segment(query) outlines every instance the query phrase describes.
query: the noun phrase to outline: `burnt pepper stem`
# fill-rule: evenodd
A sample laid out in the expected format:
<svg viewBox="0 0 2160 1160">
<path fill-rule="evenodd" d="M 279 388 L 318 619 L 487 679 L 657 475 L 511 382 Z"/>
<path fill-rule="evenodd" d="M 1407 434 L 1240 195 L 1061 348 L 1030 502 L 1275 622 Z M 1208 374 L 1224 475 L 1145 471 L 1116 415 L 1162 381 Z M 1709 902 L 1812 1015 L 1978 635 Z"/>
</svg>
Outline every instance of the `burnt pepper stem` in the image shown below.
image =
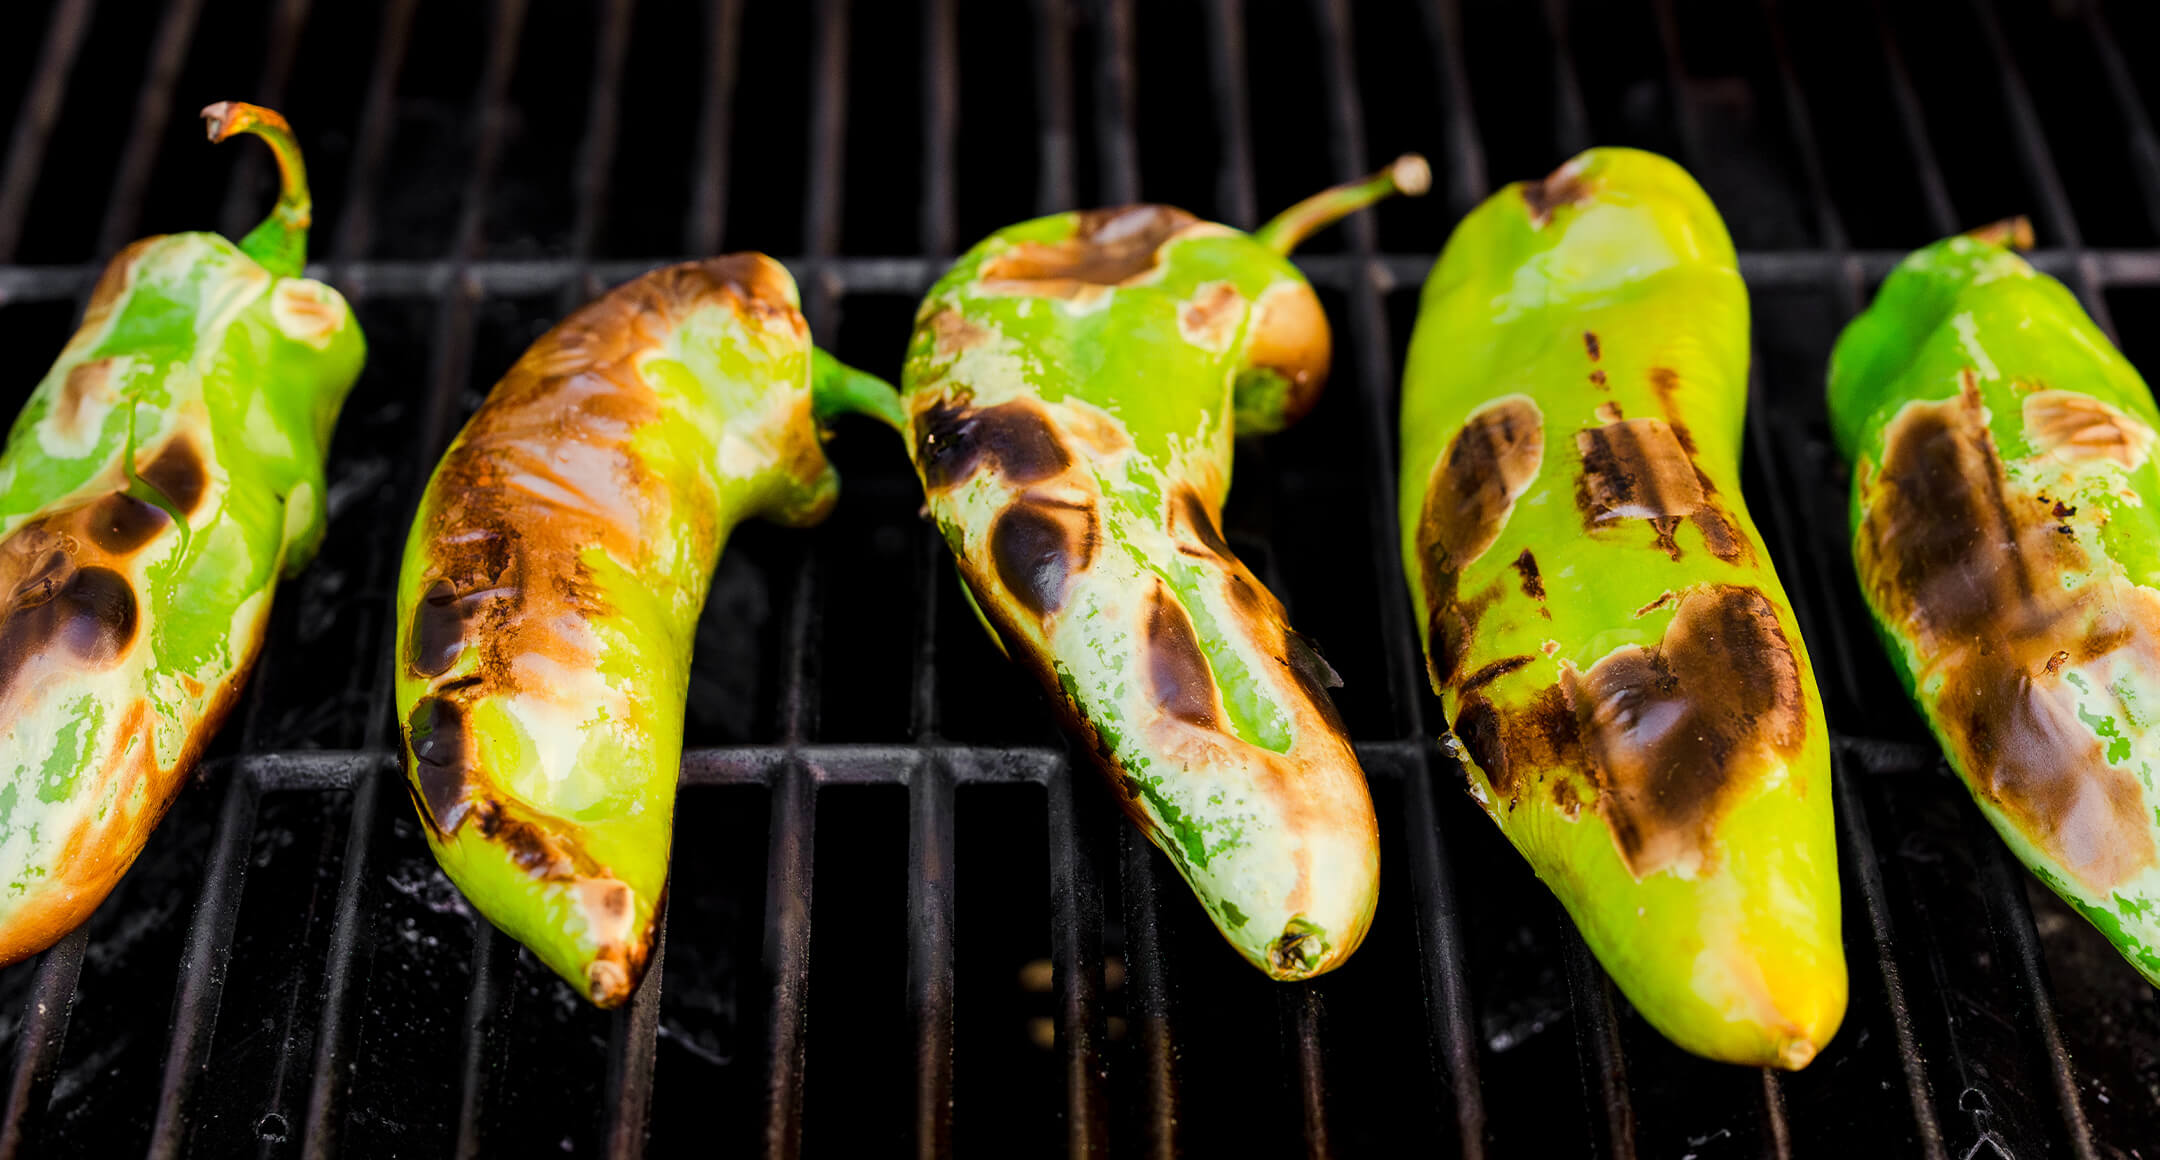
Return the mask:
<svg viewBox="0 0 2160 1160">
<path fill-rule="evenodd" d="M 243 102 L 227 101 L 206 106 L 202 111 L 210 142 L 219 143 L 238 133 L 251 133 L 270 145 L 280 170 L 281 192 L 270 214 L 241 240 L 240 249 L 274 274 L 290 277 L 301 275 L 306 259 L 306 236 L 312 220 L 312 205 L 301 152 L 286 120 L 276 111 Z"/>
<path fill-rule="evenodd" d="M 896 390 L 889 382 L 845 364 L 821 348 L 812 347 L 812 389 L 813 413 L 820 424 L 828 424 L 840 414 L 854 413 L 876 419 L 897 431 L 906 431 L 907 420 Z"/>
<path fill-rule="evenodd" d="M 1383 169 L 1363 179 L 1333 187 L 1305 199 L 1281 213 L 1254 233 L 1254 239 L 1277 254 L 1287 256 L 1310 236 L 1361 209 L 1396 194 L 1413 197 L 1422 196 L 1430 188 L 1430 169 L 1425 159 L 1417 153 L 1405 153 Z"/>
</svg>

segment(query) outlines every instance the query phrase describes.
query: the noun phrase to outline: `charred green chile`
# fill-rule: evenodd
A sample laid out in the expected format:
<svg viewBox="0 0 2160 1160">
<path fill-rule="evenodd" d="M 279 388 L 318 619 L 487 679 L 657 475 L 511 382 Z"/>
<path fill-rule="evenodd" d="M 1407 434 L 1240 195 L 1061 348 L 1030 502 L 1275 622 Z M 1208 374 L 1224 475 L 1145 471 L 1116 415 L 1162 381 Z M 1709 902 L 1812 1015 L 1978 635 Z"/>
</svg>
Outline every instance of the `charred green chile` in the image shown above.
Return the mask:
<svg viewBox="0 0 2160 1160">
<path fill-rule="evenodd" d="M 1507 186 L 1460 223 L 1426 285 L 1407 363 L 1401 414 L 1400 544 L 1429 664 L 1472 794 L 1567 908 L 1589 946 L 1643 1017 L 1684 1048 L 1718 1060 L 1803 1068 L 1838 1029 L 1846 1003 L 1827 733 L 1810 663 L 1782 588 L 1740 498 L 1740 441 L 1747 395 L 1749 304 L 1726 230 L 1701 188 L 1673 162 L 1631 149 L 1596 149 L 1575 158 L 1544 180 Z"/>
</svg>

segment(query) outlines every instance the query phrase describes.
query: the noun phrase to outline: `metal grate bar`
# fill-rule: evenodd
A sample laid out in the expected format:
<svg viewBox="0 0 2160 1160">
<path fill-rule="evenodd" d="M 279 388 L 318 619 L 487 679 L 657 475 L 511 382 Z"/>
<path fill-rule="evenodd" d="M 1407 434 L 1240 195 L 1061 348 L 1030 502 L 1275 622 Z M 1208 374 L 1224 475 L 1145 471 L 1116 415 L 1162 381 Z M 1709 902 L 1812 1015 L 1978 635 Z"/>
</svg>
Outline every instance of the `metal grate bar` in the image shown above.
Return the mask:
<svg viewBox="0 0 2160 1160">
<path fill-rule="evenodd" d="M 15 1031 L 16 1041 L 4 1112 L 0 1117 L 0 1160 L 41 1153 L 39 1129 L 50 1101 L 51 1087 L 64 1043 L 88 938 L 88 924 L 84 923 L 41 955 L 21 1019 Z"/>
<path fill-rule="evenodd" d="M 298 45 L 313 0 L 276 0 L 262 71 L 249 101 L 281 109 Z M 267 158 L 264 150 L 250 148 L 237 157 L 228 180 L 226 195 L 219 216 L 226 237 L 240 238 L 260 214 L 253 202 L 264 176 Z"/>
<path fill-rule="evenodd" d="M 487 1154 L 481 1127 L 490 1105 L 490 1073 L 499 1070 L 501 1028 L 508 1016 L 513 990 L 504 976 L 514 971 L 513 956 L 506 939 L 485 916 L 475 913 L 473 920 L 473 949 L 471 957 L 471 981 L 463 1020 L 461 1077 L 457 1135 L 454 1154 L 460 1160 L 470 1160 Z"/>
<path fill-rule="evenodd" d="M 1789 1159 L 1793 1154 L 1790 1127 L 1788 1121 L 1781 1074 L 1773 1069 L 1764 1068 L 1761 1072 L 1764 1096 L 1765 1122 L 1772 1156 Z"/>
<path fill-rule="evenodd" d="M 1908 1098 L 1925 1160 L 1947 1160 L 1941 1125 L 1934 1103 L 1895 951 L 1896 942 L 1882 868 L 1865 807 L 1858 788 L 1842 757 L 1834 755 L 1833 785 L 1838 817 L 1857 873 L 1879 971 L 1905 1077 Z"/>
<path fill-rule="evenodd" d="M 1896 35 L 1880 0 L 1872 0 L 1874 19 L 1885 62 L 1894 104 L 1934 232 L 1940 236 L 1958 231 L 1958 219 L 1946 182 L 1926 128 L 1925 116 Z"/>
<path fill-rule="evenodd" d="M 810 164 L 804 227 L 805 249 L 814 255 L 829 255 L 839 248 L 844 180 L 849 0 L 819 0 L 816 18 L 816 44 L 813 62 L 814 85 L 810 106 Z M 811 318 L 813 333 L 824 333 L 828 328 L 825 319 Z"/>
<path fill-rule="evenodd" d="M 1430 1033 L 1447 1067 L 1460 1144 L 1465 1157 L 1482 1157 L 1486 1122 L 1470 1016 L 1466 965 L 1457 917 L 1459 908 L 1433 808 L 1431 773 L 1423 743 L 1427 730 L 1419 700 L 1420 662 L 1404 598 L 1407 588 L 1395 545 L 1396 520 L 1387 497 L 1394 496 L 1395 452 L 1390 347 L 1384 311 L 1384 292 L 1396 279 L 1375 259 L 1376 229 L 1369 214 L 1346 222 L 1355 274 L 1350 282 L 1352 339 L 1357 358 L 1369 465 L 1365 480 L 1381 630 L 1386 643 L 1390 692 L 1398 725 L 1413 748 L 1400 766 L 1409 785 L 1404 823 L 1416 874 L 1413 880 Z M 1331 96 L 1331 124 L 1338 180 L 1347 180 L 1365 172 L 1362 113 L 1354 81 L 1350 16 L 1345 0 L 1318 0 L 1324 31 L 1324 68 Z M 1395 763 L 1378 763 L 1361 747 L 1359 758 L 1368 774 Z M 1404 271 L 1404 281 L 1417 286 L 1430 261 Z"/>
<path fill-rule="evenodd" d="M 604 287 L 619 284 L 661 266 L 689 259 L 685 254 L 581 263 L 560 259 L 485 259 L 468 262 L 385 260 L 310 265 L 308 275 L 334 278 L 350 297 L 380 299 L 438 298 L 453 293 L 460 282 L 478 296 L 517 297 L 553 292 L 590 274 Z M 833 295 L 920 294 L 942 273 L 946 263 L 926 257 L 855 257 L 800 255 L 780 259 L 804 285 L 828 287 Z M 1868 250 L 1839 255 L 1821 251 L 1744 251 L 1739 254 L 1740 271 L 1752 289 L 1817 287 L 1856 265 L 1862 279 L 1879 279 L 1892 270 L 1909 252 Z M 1339 254 L 1314 254 L 1297 258 L 1294 263 L 1317 287 L 1348 290 L 1373 271 L 1387 287 L 1421 282 L 1436 258 L 1433 254 L 1377 253 L 1367 257 Z M 0 304 L 66 300 L 95 281 L 101 266 L 0 266 Z M 2160 287 L 2160 249 L 2107 249 L 2084 252 L 2099 287 Z M 2039 249 L 2023 255 L 2037 270 L 2062 278 L 2077 277 L 2079 256 L 2063 249 Z"/>
<path fill-rule="evenodd" d="M 1137 1089 L 1126 1102 L 1135 1109 L 1144 1155 L 1167 1159 L 1177 1155 L 1178 1103 L 1175 1037 L 1173 1033 L 1169 977 L 1162 943 L 1155 852 L 1135 826 L 1119 825 L 1125 946 L 1128 1041 Z"/>
<path fill-rule="evenodd" d="M 621 84 L 637 0 L 605 0 L 596 47 L 593 80 L 588 99 L 588 117 L 576 162 L 575 218 L 568 248 L 572 261 L 588 262 L 595 248 L 607 209 L 621 113 L 620 104 Z M 567 312 L 599 292 L 597 280 L 589 273 L 562 288 L 562 311 Z"/>
<path fill-rule="evenodd" d="M 190 1126 L 188 1105 L 198 1079 L 209 1070 L 210 1050 L 250 857 L 258 795 L 253 779 L 237 776 L 229 779 L 181 960 L 156 1118 L 152 1129 L 149 1156 L 174 1157 L 184 1151 Z"/>
<path fill-rule="evenodd" d="M 1993 901 L 1989 910 L 1996 915 L 2016 961 L 2017 971 L 2024 981 L 2025 1010 L 2047 1067 L 2071 1152 L 2081 1160 L 2096 1160 L 2098 1154 L 2082 1104 L 2076 1074 L 2055 1018 L 2053 992 L 2030 907 L 2024 891 L 2024 874 L 2012 861 L 2003 843 L 1993 840 L 1986 827 L 1975 825 L 1976 844 L 1985 889 Z M 1966 818 L 1978 822 L 1977 810 L 1967 810 Z"/>
<path fill-rule="evenodd" d="M 339 227 L 330 251 L 339 267 L 337 280 L 349 296 L 362 294 L 367 280 L 353 277 L 352 267 L 369 253 L 383 167 L 394 125 L 394 102 L 418 0 L 394 0 L 385 8 L 347 183 Z"/>
<path fill-rule="evenodd" d="M 1555 133 L 1561 154 L 1572 156 L 1590 147 L 1594 141 L 1573 52 L 1567 0 L 1545 0 L 1546 27 L 1551 40 L 1555 91 Z"/>
<path fill-rule="evenodd" d="M 909 786 L 910 848 L 908 985 L 916 1034 L 915 1063 L 916 1154 L 926 1160 L 935 1160 L 951 1153 L 954 1068 L 953 1045 L 954 1012 L 953 975 L 954 879 L 954 781 L 934 752 L 920 764 Z"/>
<path fill-rule="evenodd" d="M 1448 210 L 1455 217 L 1468 212 L 1485 196 L 1490 186 L 1486 162 L 1475 118 L 1472 92 L 1462 53 L 1464 34 L 1460 0 L 1427 0 L 1423 7 L 1432 53 L 1440 68 L 1441 116 L 1450 164 L 1446 180 Z"/>
<path fill-rule="evenodd" d="M 790 1160 L 800 1154 L 803 1122 L 802 1109 L 810 935 L 812 872 L 817 781 L 808 763 L 797 760 L 788 762 L 773 788 L 769 850 L 764 961 L 771 988 L 765 1134 L 765 1154 L 778 1160 Z"/>
<path fill-rule="evenodd" d="M 925 253 L 936 258 L 954 251 L 957 238 L 956 189 L 956 145 L 959 97 L 956 0 L 926 0 L 924 94 L 925 144 L 923 210 L 920 230 Z"/>
<path fill-rule="evenodd" d="M 2155 230 L 2160 230 L 2160 137 L 2156 137 L 2151 120 L 2138 92 L 2136 81 L 2118 45 L 2101 3 L 2093 2 L 2081 5 L 2085 23 L 2119 114 L 2123 119 L 2129 138 L 2129 161 L 2147 210 L 2148 220 Z"/>
<path fill-rule="evenodd" d="M 171 110 L 173 91 L 192 42 L 202 0 L 171 0 L 153 43 L 129 139 L 125 145 L 98 243 L 99 255 L 112 255 L 130 240 L 135 231 L 147 185 Z"/>
<path fill-rule="evenodd" d="M 1560 934 L 1571 995 L 1585 1097 L 1596 1096 L 1590 1111 L 1595 1153 L 1619 1160 L 1631 1160 L 1635 1156 L 1634 1115 L 1609 977 L 1585 944 L 1566 912 L 1555 903 L 1553 911 Z"/>
<path fill-rule="evenodd" d="M 1310 1157 L 1332 1156 L 1327 1123 L 1327 1089 L 1323 1035 L 1325 1023 L 1325 1000 L 1318 986 L 1310 982 L 1276 988 L 1278 1003 L 1292 1029 L 1290 1035 L 1292 1049 L 1297 1058 L 1298 1096 L 1305 1153 Z"/>
<path fill-rule="evenodd" d="M 1035 0 L 1037 41 L 1037 89 L 1040 117 L 1039 170 L 1037 186 L 1037 213 L 1048 214 L 1071 208 L 1077 203 L 1074 153 L 1076 148 L 1069 0 Z"/>
<path fill-rule="evenodd" d="M 695 255 L 717 253 L 723 241 L 729 176 L 729 152 L 733 123 L 733 106 L 739 71 L 739 49 L 742 0 L 710 0 L 706 10 L 710 38 L 707 56 L 710 62 L 700 107 L 698 147 L 690 213 L 685 232 L 689 251 Z"/>
<path fill-rule="evenodd" d="M 653 1066 L 659 1032 L 659 1012 L 664 975 L 668 911 L 664 903 L 655 916 L 654 945 L 644 979 L 628 1006 L 612 1019 L 605 1098 L 608 1112 L 604 1147 L 611 1160 L 633 1160 L 645 1153 L 653 1083 Z"/>
<path fill-rule="evenodd" d="M 64 0 L 52 10 L 35 73 L 23 101 L 7 151 L 4 178 L 0 178 L 0 263 L 14 260 L 24 221 L 43 166 L 46 147 L 62 110 L 66 87 L 90 24 L 96 0 Z"/>
<path fill-rule="evenodd" d="M 1257 195 L 1255 185 L 1247 63 L 1244 0 L 1211 0 L 1206 11 L 1211 73 L 1217 116 L 1217 136 L 1221 157 L 1216 193 L 1223 222 L 1245 230 L 1258 225 Z"/>
<path fill-rule="evenodd" d="M 1106 1041 L 1100 999 L 1104 992 L 1101 889 L 1092 845 L 1082 833 L 1074 797 L 1073 770 L 1068 762 L 1059 758 L 1051 768 L 1046 783 L 1052 893 L 1052 943 L 1055 992 L 1059 1000 L 1058 1039 L 1065 1058 L 1067 1154 L 1077 1160 L 1095 1160 L 1108 1155 L 1107 1106 L 1101 1045 Z"/>
<path fill-rule="evenodd" d="M 2082 233 L 2021 70 L 2004 37 L 1992 0 L 1971 0 L 1971 6 L 1995 62 L 1996 79 L 2009 119 L 2021 162 L 2041 201 L 2040 209 L 2051 230 L 2075 256 L 2076 285 L 2089 313 L 2112 340 L 2118 337 L 2094 267 L 2085 255 Z"/>
<path fill-rule="evenodd" d="M 1095 0 L 1099 64 L 1096 85 L 1096 123 L 1101 204 L 1116 205 L 1139 201 L 1142 194 L 1135 125 L 1135 74 L 1131 0 Z"/>
</svg>

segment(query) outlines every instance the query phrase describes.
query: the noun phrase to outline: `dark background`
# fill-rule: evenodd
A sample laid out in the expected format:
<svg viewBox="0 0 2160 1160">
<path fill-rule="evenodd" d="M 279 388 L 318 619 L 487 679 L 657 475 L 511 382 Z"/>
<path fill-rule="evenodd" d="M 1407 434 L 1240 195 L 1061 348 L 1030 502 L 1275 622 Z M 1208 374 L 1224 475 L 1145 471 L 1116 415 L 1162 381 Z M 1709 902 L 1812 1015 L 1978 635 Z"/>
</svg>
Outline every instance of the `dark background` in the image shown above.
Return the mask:
<svg viewBox="0 0 2160 1160">
<path fill-rule="evenodd" d="M 2152 989 L 2008 859 L 1941 764 L 1875 649 L 1842 558 L 1844 478 L 1823 430 L 1820 378 L 1831 339 L 1902 250 L 2014 212 L 2034 215 L 2043 267 L 2069 280 L 2145 368 L 2160 358 L 2160 165 L 2143 65 L 2160 46 L 2160 10 L 2141 2 L 1596 0 L 895 2 L 67 0 L 0 11 L 0 350 L 0 402 L 19 407 L 70 329 L 98 265 L 132 236 L 195 227 L 241 232 L 268 207 L 272 172 L 254 143 L 204 146 L 194 109 L 224 97 L 276 104 L 300 132 L 316 193 L 315 257 L 355 302 L 373 352 L 333 449 L 332 530 L 321 559 L 279 595 L 270 647 L 242 712 L 83 941 L 0 973 L 0 1037 L 14 1062 L 1 1151 L 548 1155 L 631 1149 L 646 1098 L 655 1154 L 754 1149 L 795 1123 L 814 1154 L 1041 1155 L 1090 1139 L 1123 1154 L 1175 1143 L 1189 1154 L 2155 1155 L 2160 1128 L 2160 1015 Z M 1435 193 L 1317 238 L 1305 254 L 1338 330 L 1334 387 L 1301 428 L 1240 450 L 1227 533 L 1346 678 L 1337 698 L 1372 773 L 1387 877 L 1373 935 L 1350 966 L 1309 986 L 1271 985 L 1224 948 L 1171 872 L 1117 821 L 1092 774 L 1070 775 L 1039 696 L 988 647 L 955 598 L 898 442 L 852 425 L 831 446 L 846 483 L 835 517 L 812 534 L 746 526 L 729 545 L 701 629 L 688 732 L 696 774 L 681 798 L 664 976 L 629 1015 L 595 1013 L 469 910 L 431 863 L 386 750 L 390 583 L 417 488 L 444 443 L 520 350 L 589 293 L 666 259 L 754 247 L 791 263 L 820 341 L 864 368 L 896 375 L 916 297 L 949 255 L 995 227 L 1051 209 L 1147 197 L 1241 225 L 1408 148 L 1433 158 Z M 1590 143 L 1647 146 L 1688 163 L 1724 211 L 1755 295 L 1756 374 L 1745 491 L 1802 617 L 1839 744 L 1840 830 L 1853 1002 L 1842 1033 L 1807 1072 L 1783 1077 L 1694 1061 L 1662 1041 L 1610 991 L 1547 895 L 1462 793 L 1417 674 L 1393 538 L 1393 390 L 1421 276 L 1458 216 L 1496 183 L 1542 174 Z M 772 1043 L 801 1032 L 800 1104 L 771 1099 Z M 1101 997 L 1061 1015 L 1069 986 Z"/>
</svg>

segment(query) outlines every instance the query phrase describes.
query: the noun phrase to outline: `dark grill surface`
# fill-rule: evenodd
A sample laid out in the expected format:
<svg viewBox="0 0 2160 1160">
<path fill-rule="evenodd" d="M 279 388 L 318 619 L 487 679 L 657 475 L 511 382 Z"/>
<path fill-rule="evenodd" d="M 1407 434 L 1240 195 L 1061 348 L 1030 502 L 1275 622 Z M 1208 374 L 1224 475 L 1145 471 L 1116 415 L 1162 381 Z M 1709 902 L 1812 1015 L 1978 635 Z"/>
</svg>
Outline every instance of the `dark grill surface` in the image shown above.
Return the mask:
<svg viewBox="0 0 2160 1160">
<path fill-rule="evenodd" d="M 333 449 L 331 536 L 320 561 L 284 590 L 246 702 L 133 871 L 86 929 L 0 977 L 9 1066 L 0 1155 L 511 1155 L 676 1153 L 1074 1155 L 2146 1156 L 2160 1153 L 2160 1014 L 2153 991 L 2007 856 L 1944 767 L 1880 658 L 1844 562 L 1844 482 L 1821 415 L 1821 373 L 1833 337 L 1904 249 L 1999 216 L 2033 214 L 2041 267 L 2066 279 L 2148 372 L 2160 368 L 2160 89 L 2132 70 L 2160 47 L 2160 12 L 2141 2 L 1986 0 L 1273 2 L 496 0 L 490 3 L 62 0 L 0 14 L 0 93 L 12 131 L 0 169 L 0 388 L 12 413 L 62 342 L 102 260 L 139 233 L 215 226 L 237 236 L 268 205 L 271 168 L 254 144 L 204 147 L 192 110 L 226 96 L 278 105 L 301 131 L 317 196 L 316 256 L 357 307 L 373 351 Z M 970 622 L 896 441 L 854 426 L 835 443 L 846 485 L 834 519 L 809 535 L 748 526 L 730 544 L 699 634 L 664 957 L 627 1011 L 598 1014 L 466 906 L 426 853 L 392 753 L 389 599 L 407 519 L 435 456 L 520 349 L 584 297 L 667 259 L 755 247 L 796 271 L 817 337 L 851 362 L 896 375 L 916 298 L 953 252 L 995 227 L 1048 210 L 1148 197 L 1241 225 L 1410 147 L 1434 158 L 1435 194 L 1349 222 L 1304 257 L 1338 328 L 1334 387 L 1300 429 L 1240 450 L 1228 535 L 1334 661 L 1383 824 L 1385 889 L 1371 939 L 1347 968 L 1306 986 L 1271 984 L 1225 949 L 1168 865 L 1115 816 L 1106 790 L 1065 752 L 1038 697 Z M 1680 1054 L 1627 1007 L 1430 739 L 1443 725 L 1422 683 L 1393 536 L 1394 392 L 1420 280 L 1456 218 L 1496 182 L 1540 175 L 1592 142 L 1650 146 L 1688 163 L 1727 215 L 1754 295 L 1756 355 L 1745 486 L 1807 630 L 1833 726 L 1852 1008 L 1836 1041 L 1797 1076 L 1722 1067 Z"/>
</svg>

